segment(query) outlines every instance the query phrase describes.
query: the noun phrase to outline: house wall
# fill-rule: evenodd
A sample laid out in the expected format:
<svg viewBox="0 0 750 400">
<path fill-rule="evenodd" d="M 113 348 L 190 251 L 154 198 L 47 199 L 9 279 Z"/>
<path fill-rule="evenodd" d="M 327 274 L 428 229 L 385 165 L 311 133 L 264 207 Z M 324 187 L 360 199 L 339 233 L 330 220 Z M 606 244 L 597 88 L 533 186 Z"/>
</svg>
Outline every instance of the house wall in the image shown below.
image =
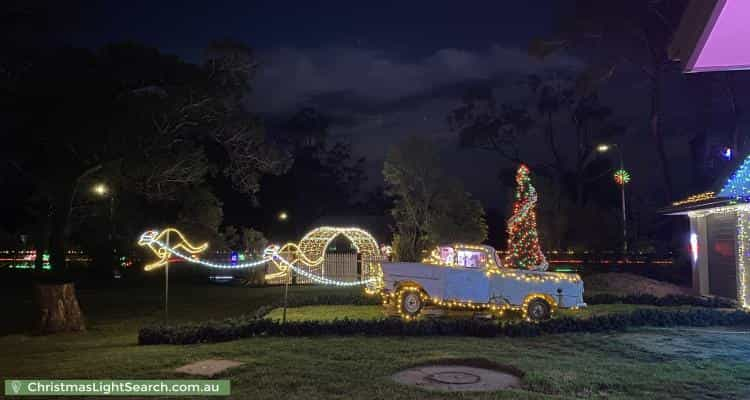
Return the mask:
<svg viewBox="0 0 750 400">
<path fill-rule="evenodd" d="M 720 287 L 712 287 L 711 283 L 712 279 L 715 284 L 723 286 L 726 292 L 726 282 L 720 279 L 736 279 L 736 293 L 730 297 L 737 299 L 740 305 L 746 308 L 750 308 L 750 206 L 741 206 L 727 210 L 713 210 L 689 214 L 691 241 L 692 280 L 694 293 L 702 295 L 715 295 L 717 291 L 721 291 Z M 726 265 L 719 265 L 727 262 L 726 255 L 720 256 L 716 255 L 717 249 L 710 248 L 717 245 L 717 237 L 709 238 L 711 234 L 724 236 L 724 244 L 726 244 L 726 229 L 732 230 L 732 236 L 731 250 L 733 254 L 731 261 L 734 269 L 727 274 Z M 708 228 L 711 223 L 715 224 L 720 223 L 727 229 Z M 692 241 L 697 245 L 697 258 L 692 250 Z M 708 218 L 717 214 L 730 218 Z"/>
<path fill-rule="evenodd" d="M 703 252 L 707 254 L 708 264 L 708 294 L 728 298 L 737 298 L 738 290 L 737 272 L 738 266 L 738 239 L 737 212 L 727 212 L 725 213 L 713 213 L 705 217 L 707 236 L 707 246 Z"/>
</svg>

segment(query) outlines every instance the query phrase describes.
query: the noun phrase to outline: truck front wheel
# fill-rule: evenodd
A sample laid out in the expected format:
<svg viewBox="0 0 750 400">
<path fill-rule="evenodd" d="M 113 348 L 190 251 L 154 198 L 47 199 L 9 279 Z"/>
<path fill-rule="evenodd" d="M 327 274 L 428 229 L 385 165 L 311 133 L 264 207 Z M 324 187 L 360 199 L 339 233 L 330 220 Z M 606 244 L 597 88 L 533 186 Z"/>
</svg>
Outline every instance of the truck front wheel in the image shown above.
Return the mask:
<svg viewBox="0 0 750 400">
<path fill-rule="evenodd" d="M 408 319 L 416 318 L 420 313 L 424 305 L 422 295 L 419 290 L 410 289 L 412 290 L 404 290 L 399 294 L 400 301 L 398 305 L 401 314 Z"/>
<path fill-rule="evenodd" d="M 551 312 L 551 307 L 549 303 L 545 300 L 541 298 L 536 298 L 527 303 L 526 314 L 527 318 L 533 321 L 540 321 L 545 320 L 550 318 Z"/>
</svg>

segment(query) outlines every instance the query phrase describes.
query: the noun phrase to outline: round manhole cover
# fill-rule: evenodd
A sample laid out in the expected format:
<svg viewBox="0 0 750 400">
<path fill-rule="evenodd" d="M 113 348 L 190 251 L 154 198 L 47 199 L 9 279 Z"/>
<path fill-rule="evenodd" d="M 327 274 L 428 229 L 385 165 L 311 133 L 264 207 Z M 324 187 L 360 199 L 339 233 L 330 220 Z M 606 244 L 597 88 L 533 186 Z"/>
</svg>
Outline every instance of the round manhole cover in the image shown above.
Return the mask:
<svg viewBox="0 0 750 400">
<path fill-rule="evenodd" d="M 478 382 L 482 379 L 477 375 L 460 371 L 447 371 L 428 375 L 424 378 L 440 383 L 449 384 L 473 384 Z"/>
<path fill-rule="evenodd" d="M 399 383 L 431 390 L 452 391 L 494 391 L 504 389 L 520 387 L 521 381 L 519 377 L 513 374 L 489 369 L 460 365 L 429 365 L 416 367 L 401 371 L 393 375 L 392 379 Z"/>
</svg>

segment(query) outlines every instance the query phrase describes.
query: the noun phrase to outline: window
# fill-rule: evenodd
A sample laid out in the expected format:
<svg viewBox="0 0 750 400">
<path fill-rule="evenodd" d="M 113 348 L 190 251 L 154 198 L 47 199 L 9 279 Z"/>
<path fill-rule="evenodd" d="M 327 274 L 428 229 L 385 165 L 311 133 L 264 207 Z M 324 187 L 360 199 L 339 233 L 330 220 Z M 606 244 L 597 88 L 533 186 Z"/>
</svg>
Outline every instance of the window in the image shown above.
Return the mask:
<svg viewBox="0 0 750 400">
<path fill-rule="evenodd" d="M 487 256 L 485 252 L 478 250 L 470 250 L 460 249 L 456 251 L 457 256 L 456 259 L 456 265 L 471 268 L 485 268 L 487 263 Z"/>
</svg>

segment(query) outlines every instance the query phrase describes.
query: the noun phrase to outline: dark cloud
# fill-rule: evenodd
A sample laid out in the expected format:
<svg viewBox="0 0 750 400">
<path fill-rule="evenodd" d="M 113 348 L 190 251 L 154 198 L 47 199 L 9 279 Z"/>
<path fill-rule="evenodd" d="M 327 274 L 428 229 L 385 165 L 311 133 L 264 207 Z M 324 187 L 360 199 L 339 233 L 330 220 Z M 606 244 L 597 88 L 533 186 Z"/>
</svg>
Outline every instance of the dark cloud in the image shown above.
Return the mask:
<svg viewBox="0 0 750 400">
<path fill-rule="evenodd" d="M 472 182 L 466 188 L 486 199 L 496 199 L 501 188 L 487 186 L 484 180 L 470 179 L 477 169 L 482 170 L 492 182 L 498 169 L 498 160 L 491 154 L 473 154 L 457 151 L 455 134 L 448 131 L 445 118 L 469 87 L 480 85 L 498 88 L 498 99 L 515 98 L 524 91 L 517 83 L 527 74 L 558 70 L 578 70 L 583 64 L 574 57 L 560 56 L 540 61 L 515 48 L 493 45 L 483 51 L 472 51 L 452 48 L 439 50 L 420 59 L 404 60 L 384 51 L 344 47 L 330 47 L 314 49 L 281 49 L 264 54 L 254 93 L 254 108 L 267 115 L 271 121 L 279 121 L 302 107 L 314 107 L 331 118 L 333 136 L 350 138 L 356 153 L 367 157 L 369 181 L 372 186 L 381 182 L 382 162 L 390 145 L 410 135 L 431 136 L 444 154 L 454 154 L 446 159 L 446 168 L 453 170 L 456 175 Z"/>
<path fill-rule="evenodd" d="M 341 96 L 343 104 L 351 107 L 353 99 L 363 106 L 389 104 L 405 99 L 433 94 L 436 88 L 454 88 L 461 83 L 497 79 L 513 73 L 530 73 L 553 68 L 576 68 L 580 66 L 579 60 L 568 56 L 561 56 L 542 62 L 531 57 L 521 50 L 494 45 L 485 51 L 477 52 L 458 49 L 442 49 L 424 58 L 415 60 L 401 60 L 382 51 L 356 48 L 331 47 L 315 49 L 281 49 L 265 54 L 256 84 L 256 104 L 261 111 L 274 113 L 287 111 L 300 105 L 321 101 L 329 104 L 333 96 Z"/>
</svg>

